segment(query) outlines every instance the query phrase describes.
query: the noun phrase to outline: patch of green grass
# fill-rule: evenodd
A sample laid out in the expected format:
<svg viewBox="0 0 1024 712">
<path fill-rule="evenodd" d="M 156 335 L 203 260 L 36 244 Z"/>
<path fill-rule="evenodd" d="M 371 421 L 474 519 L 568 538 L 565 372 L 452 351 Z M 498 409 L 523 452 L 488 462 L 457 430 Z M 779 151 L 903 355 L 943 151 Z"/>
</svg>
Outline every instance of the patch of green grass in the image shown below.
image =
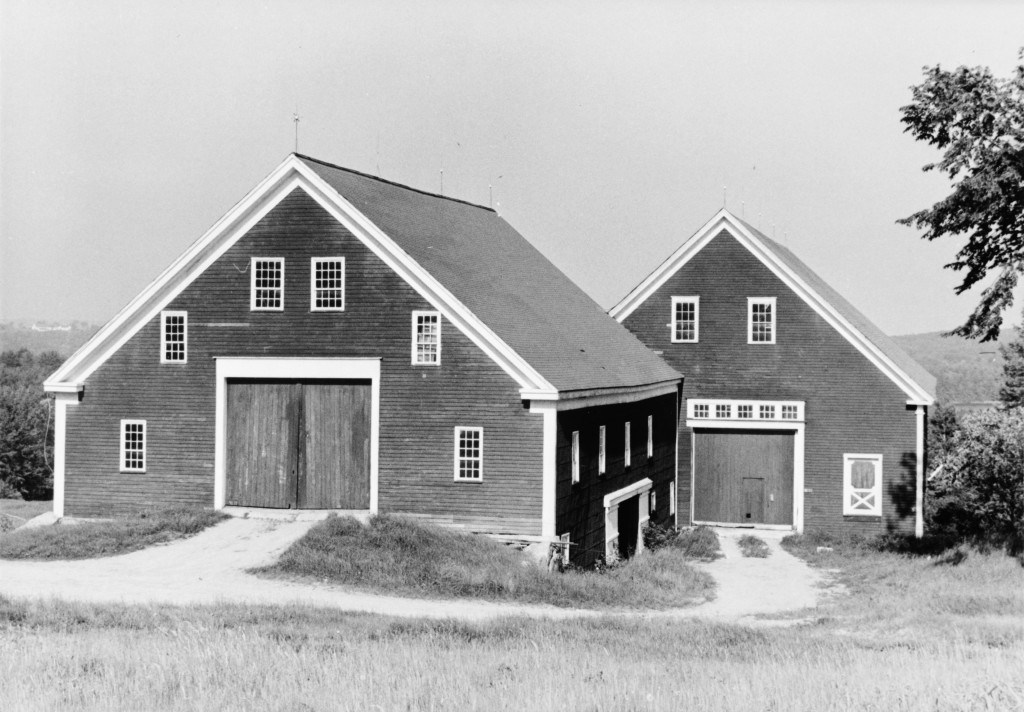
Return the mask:
<svg viewBox="0 0 1024 712">
<path fill-rule="evenodd" d="M 52 501 L 42 501 L 38 500 L 28 501 L 21 499 L 0 498 L 0 533 L 14 528 L 33 518 L 38 515 L 52 510 Z"/>
<path fill-rule="evenodd" d="M 186 508 L 173 508 L 141 512 L 132 516 L 106 521 L 22 529 L 0 535 L 0 558 L 49 560 L 58 559 L 82 559 L 123 554 L 150 546 L 190 536 L 228 517 L 223 513 L 210 510 Z"/>
<path fill-rule="evenodd" d="M 253 571 L 260 574 L 328 581 L 359 589 L 393 594 L 447 598 L 466 597 L 568 606 L 660 608 L 690 605 L 712 596 L 713 584 L 710 576 L 689 566 L 684 552 L 674 547 L 665 547 L 598 572 L 573 570 L 562 573 L 550 572 L 520 552 L 486 537 L 455 531 L 398 516 L 377 515 L 366 526 L 350 518 L 332 517 L 317 525 L 284 553 L 276 564 Z"/>
<path fill-rule="evenodd" d="M 688 559 L 709 562 L 713 561 L 723 556 L 718 537 L 712 528 L 701 525 L 694 528 L 681 530 L 676 538 L 670 543 L 671 547 L 677 549 Z"/>
<path fill-rule="evenodd" d="M 738 539 L 737 543 L 744 557 L 761 558 L 767 558 L 770 554 L 770 550 L 766 542 L 759 538 L 751 535 L 743 535 Z"/>
</svg>

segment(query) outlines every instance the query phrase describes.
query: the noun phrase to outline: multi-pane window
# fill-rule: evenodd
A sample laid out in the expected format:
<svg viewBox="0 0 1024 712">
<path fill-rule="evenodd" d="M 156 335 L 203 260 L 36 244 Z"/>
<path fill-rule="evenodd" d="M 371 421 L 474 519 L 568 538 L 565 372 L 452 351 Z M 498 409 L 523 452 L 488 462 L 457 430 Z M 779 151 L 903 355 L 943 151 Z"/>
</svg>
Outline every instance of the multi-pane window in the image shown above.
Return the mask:
<svg viewBox="0 0 1024 712">
<path fill-rule="evenodd" d="M 748 344 L 761 343 L 774 344 L 776 340 L 775 331 L 776 301 L 775 297 L 748 298 Z"/>
<path fill-rule="evenodd" d="M 460 481 L 482 479 L 482 451 L 483 429 L 479 427 L 455 427 L 455 480 Z"/>
<path fill-rule="evenodd" d="M 749 404 L 741 404 L 737 406 L 737 417 L 741 419 L 749 419 L 753 418 L 753 405 Z"/>
<path fill-rule="evenodd" d="M 626 420 L 624 428 L 624 467 L 631 467 L 631 423 Z"/>
<path fill-rule="evenodd" d="M 578 431 L 572 431 L 571 459 L 571 473 L 572 483 L 578 483 L 580 480 L 580 443 Z"/>
<path fill-rule="evenodd" d="M 699 297 L 672 297 L 672 335 L 671 342 L 676 343 L 697 342 L 699 335 Z"/>
<path fill-rule="evenodd" d="M 775 405 L 759 405 L 759 415 L 761 419 L 775 419 Z"/>
<path fill-rule="evenodd" d="M 345 307 L 345 261 L 343 257 L 311 258 L 311 302 L 310 307 L 312 311 L 343 311 Z"/>
<path fill-rule="evenodd" d="M 781 415 L 782 419 L 787 420 L 793 420 L 798 419 L 798 407 L 795 405 L 783 405 L 781 408 Z"/>
<path fill-rule="evenodd" d="M 163 311 L 161 315 L 161 363 L 187 363 L 187 311 Z"/>
<path fill-rule="evenodd" d="M 844 454 L 844 492 L 843 515 L 881 516 L 882 455 Z"/>
<path fill-rule="evenodd" d="M 696 404 L 694 407 L 694 418 L 710 418 L 710 406 L 707 404 Z"/>
<path fill-rule="evenodd" d="M 602 425 L 599 428 L 599 442 L 598 465 L 598 474 L 602 474 L 606 472 L 606 426 Z"/>
<path fill-rule="evenodd" d="M 412 319 L 412 364 L 417 365 L 440 365 L 441 342 L 440 317 L 439 312 L 429 311 L 414 311 Z"/>
<path fill-rule="evenodd" d="M 251 265 L 251 310 L 283 310 L 284 258 L 267 258 L 253 257 Z"/>
<path fill-rule="evenodd" d="M 120 471 L 125 472 L 144 472 L 146 468 L 146 420 L 121 420 Z"/>
<path fill-rule="evenodd" d="M 647 419 L 647 446 L 646 450 L 647 458 L 649 459 L 653 458 L 654 450 L 653 423 L 653 415 L 649 415 Z"/>
<path fill-rule="evenodd" d="M 715 405 L 715 418 L 731 418 L 731 404 L 722 404 L 720 403 Z"/>
</svg>

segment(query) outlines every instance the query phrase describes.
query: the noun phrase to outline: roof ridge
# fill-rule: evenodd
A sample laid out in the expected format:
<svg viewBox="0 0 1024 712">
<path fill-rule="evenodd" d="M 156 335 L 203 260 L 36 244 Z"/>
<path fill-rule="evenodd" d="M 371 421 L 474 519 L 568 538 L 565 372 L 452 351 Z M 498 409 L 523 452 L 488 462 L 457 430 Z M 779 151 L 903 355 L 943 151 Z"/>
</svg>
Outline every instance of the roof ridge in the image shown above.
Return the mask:
<svg viewBox="0 0 1024 712">
<path fill-rule="evenodd" d="M 439 194 L 417 188 L 386 179 L 325 161 L 303 154 L 294 152 L 291 154 L 298 158 L 309 161 L 328 167 L 397 187 L 428 196 L 462 204 L 491 212 L 497 214 L 493 208 L 474 203 L 469 201 Z"/>
</svg>

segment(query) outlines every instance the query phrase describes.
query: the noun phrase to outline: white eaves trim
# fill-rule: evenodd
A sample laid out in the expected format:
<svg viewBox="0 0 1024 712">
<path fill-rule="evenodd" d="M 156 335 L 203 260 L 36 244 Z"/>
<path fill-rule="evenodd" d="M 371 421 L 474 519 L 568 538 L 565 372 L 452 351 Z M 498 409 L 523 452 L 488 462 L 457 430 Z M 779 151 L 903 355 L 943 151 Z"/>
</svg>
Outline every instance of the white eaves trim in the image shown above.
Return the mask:
<svg viewBox="0 0 1024 712">
<path fill-rule="evenodd" d="M 608 312 L 611 316 L 621 323 L 660 288 L 724 229 L 728 231 L 829 324 L 843 336 L 906 394 L 910 405 L 931 405 L 935 402 L 932 395 L 886 355 L 870 340 L 784 263 L 726 209 L 722 208 L 717 214 L 684 243 L 625 297 Z"/>
<path fill-rule="evenodd" d="M 513 378 L 522 390 L 557 397 L 557 389 L 532 367 L 397 244 L 296 156 L 292 154 L 177 259 L 47 380 L 45 390 L 56 392 L 61 388 L 81 389 L 86 378 L 118 350 L 295 188 L 301 188 L 355 236 Z"/>
</svg>

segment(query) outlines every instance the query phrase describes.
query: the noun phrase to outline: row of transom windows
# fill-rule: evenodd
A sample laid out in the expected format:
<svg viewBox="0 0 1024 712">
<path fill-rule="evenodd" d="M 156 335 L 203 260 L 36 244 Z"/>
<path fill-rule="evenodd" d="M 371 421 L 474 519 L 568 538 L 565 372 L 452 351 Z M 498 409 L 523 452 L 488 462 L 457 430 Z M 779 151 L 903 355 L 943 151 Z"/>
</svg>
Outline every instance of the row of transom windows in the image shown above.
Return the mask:
<svg viewBox="0 0 1024 712">
<path fill-rule="evenodd" d="M 415 310 L 411 314 L 411 364 L 416 365 L 441 365 L 441 316 L 437 311 Z M 188 311 L 166 310 L 161 313 L 161 334 L 160 357 L 161 363 L 188 363 Z"/>
<path fill-rule="evenodd" d="M 776 297 L 747 297 L 747 344 L 776 344 Z M 700 334 L 700 296 L 673 296 L 671 302 L 671 343 L 698 343 Z"/>
</svg>

